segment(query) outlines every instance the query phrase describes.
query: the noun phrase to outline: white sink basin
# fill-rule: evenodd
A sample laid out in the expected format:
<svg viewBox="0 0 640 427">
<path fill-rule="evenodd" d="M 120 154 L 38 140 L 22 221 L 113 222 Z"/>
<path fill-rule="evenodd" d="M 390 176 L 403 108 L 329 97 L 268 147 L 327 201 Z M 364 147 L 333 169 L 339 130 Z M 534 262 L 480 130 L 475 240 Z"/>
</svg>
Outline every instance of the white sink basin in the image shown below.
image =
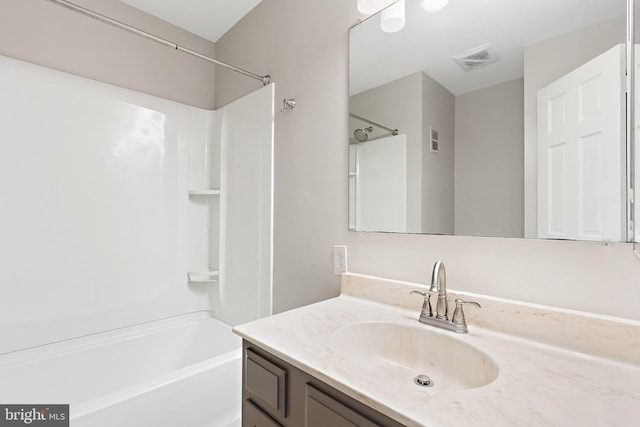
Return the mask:
<svg viewBox="0 0 640 427">
<path fill-rule="evenodd" d="M 433 385 L 429 390 L 471 389 L 486 385 L 495 380 L 498 374 L 498 367 L 491 357 L 474 346 L 464 342 L 464 336 L 459 336 L 424 325 L 411 326 L 387 322 L 366 322 L 348 325 L 339 329 L 333 334 L 331 345 L 334 352 L 346 361 L 345 367 L 351 375 L 363 376 L 376 375 L 387 375 L 401 381 L 412 382 L 417 375 L 427 375 L 432 381 Z"/>
</svg>

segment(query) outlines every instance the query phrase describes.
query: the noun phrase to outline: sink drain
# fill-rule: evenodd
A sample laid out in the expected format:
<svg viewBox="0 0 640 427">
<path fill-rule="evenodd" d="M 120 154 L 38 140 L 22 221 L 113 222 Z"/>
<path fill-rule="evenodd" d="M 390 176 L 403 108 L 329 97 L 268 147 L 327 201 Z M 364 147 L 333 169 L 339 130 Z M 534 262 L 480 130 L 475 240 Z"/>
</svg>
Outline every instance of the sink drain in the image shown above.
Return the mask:
<svg viewBox="0 0 640 427">
<path fill-rule="evenodd" d="M 432 387 L 434 384 L 430 377 L 426 375 L 422 374 L 417 376 L 414 379 L 414 383 L 420 386 L 425 387 Z"/>
</svg>

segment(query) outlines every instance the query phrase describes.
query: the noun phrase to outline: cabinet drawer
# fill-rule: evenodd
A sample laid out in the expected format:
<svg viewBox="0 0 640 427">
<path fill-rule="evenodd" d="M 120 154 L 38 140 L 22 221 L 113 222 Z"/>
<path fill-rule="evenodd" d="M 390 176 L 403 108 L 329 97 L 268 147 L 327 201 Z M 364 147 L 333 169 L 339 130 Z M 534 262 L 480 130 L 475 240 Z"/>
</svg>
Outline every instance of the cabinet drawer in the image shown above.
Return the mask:
<svg viewBox="0 0 640 427">
<path fill-rule="evenodd" d="M 307 383 L 305 395 L 305 408 L 306 412 L 305 417 L 306 423 L 306 427 L 325 427 L 329 426 L 336 427 L 380 427 L 378 424 L 374 423 L 333 398 L 327 395 Z"/>
<path fill-rule="evenodd" d="M 242 427 L 283 427 L 272 419 L 254 404 L 250 401 L 245 401 L 243 405 Z"/>
<path fill-rule="evenodd" d="M 283 418 L 286 418 L 286 379 L 287 371 L 282 369 L 251 350 L 247 348 L 245 360 L 245 387 L 248 393 L 250 399 L 256 403 L 264 409 L 272 411 Z"/>
</svg>

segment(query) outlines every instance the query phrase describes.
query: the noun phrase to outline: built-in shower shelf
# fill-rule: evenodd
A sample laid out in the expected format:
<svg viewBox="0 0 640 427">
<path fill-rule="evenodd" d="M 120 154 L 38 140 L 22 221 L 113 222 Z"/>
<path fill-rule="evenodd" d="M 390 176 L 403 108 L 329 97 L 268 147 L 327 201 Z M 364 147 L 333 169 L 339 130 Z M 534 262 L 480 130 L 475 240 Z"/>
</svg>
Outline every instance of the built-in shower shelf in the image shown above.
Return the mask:
<svg viewBox="0 0 640 427">
<path fill-rule="evenodd" d="M 218 281 L 219 275 L 219 270 L 209 270 L 207 271 L 191 271 L 187 272 L 189 283 L 213 283 Z"/>
<path fill-rule="evenodd" d="M 216 189 L 201 189 L 199 190 L 189 190 L 189 195 L 192 196 L 205 196 L 218 195 L 220 194 L 220 190 Z"/>
</svg>

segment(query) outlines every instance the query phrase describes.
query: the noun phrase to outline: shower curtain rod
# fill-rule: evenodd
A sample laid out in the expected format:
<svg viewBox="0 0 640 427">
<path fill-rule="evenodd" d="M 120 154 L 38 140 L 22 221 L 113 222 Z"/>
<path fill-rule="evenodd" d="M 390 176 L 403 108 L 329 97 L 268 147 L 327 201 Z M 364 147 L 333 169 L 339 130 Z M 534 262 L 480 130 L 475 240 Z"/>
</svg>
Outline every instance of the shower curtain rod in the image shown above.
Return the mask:
<svg viewBox="0 0 640 427">
<path fill-rule="evenodd" d="M 73 11 L 130 32 L 174 49 L 199 58 L 247 76 L 261 81 L 265 87 L 271 82 L 271 77 L 268 75 L 261 76 L 240 68 L 215 59 L 187 48 L 180 46 L 177 44 L 126 24 L 95 12 L 65 0 L 46 0 L 59 6 L 64 7 Z"/>
<path fill-rule="evenodd" d="M 356 119 L 363 121 L 367 123 L 384 129 L 387 130 L 392 133 L 393 136 L 398 135 L 398 129 L 393 129 L 380 124 L 352 113 L 349 113 L 349 117 L 350 116 Z"/>
</svg>

